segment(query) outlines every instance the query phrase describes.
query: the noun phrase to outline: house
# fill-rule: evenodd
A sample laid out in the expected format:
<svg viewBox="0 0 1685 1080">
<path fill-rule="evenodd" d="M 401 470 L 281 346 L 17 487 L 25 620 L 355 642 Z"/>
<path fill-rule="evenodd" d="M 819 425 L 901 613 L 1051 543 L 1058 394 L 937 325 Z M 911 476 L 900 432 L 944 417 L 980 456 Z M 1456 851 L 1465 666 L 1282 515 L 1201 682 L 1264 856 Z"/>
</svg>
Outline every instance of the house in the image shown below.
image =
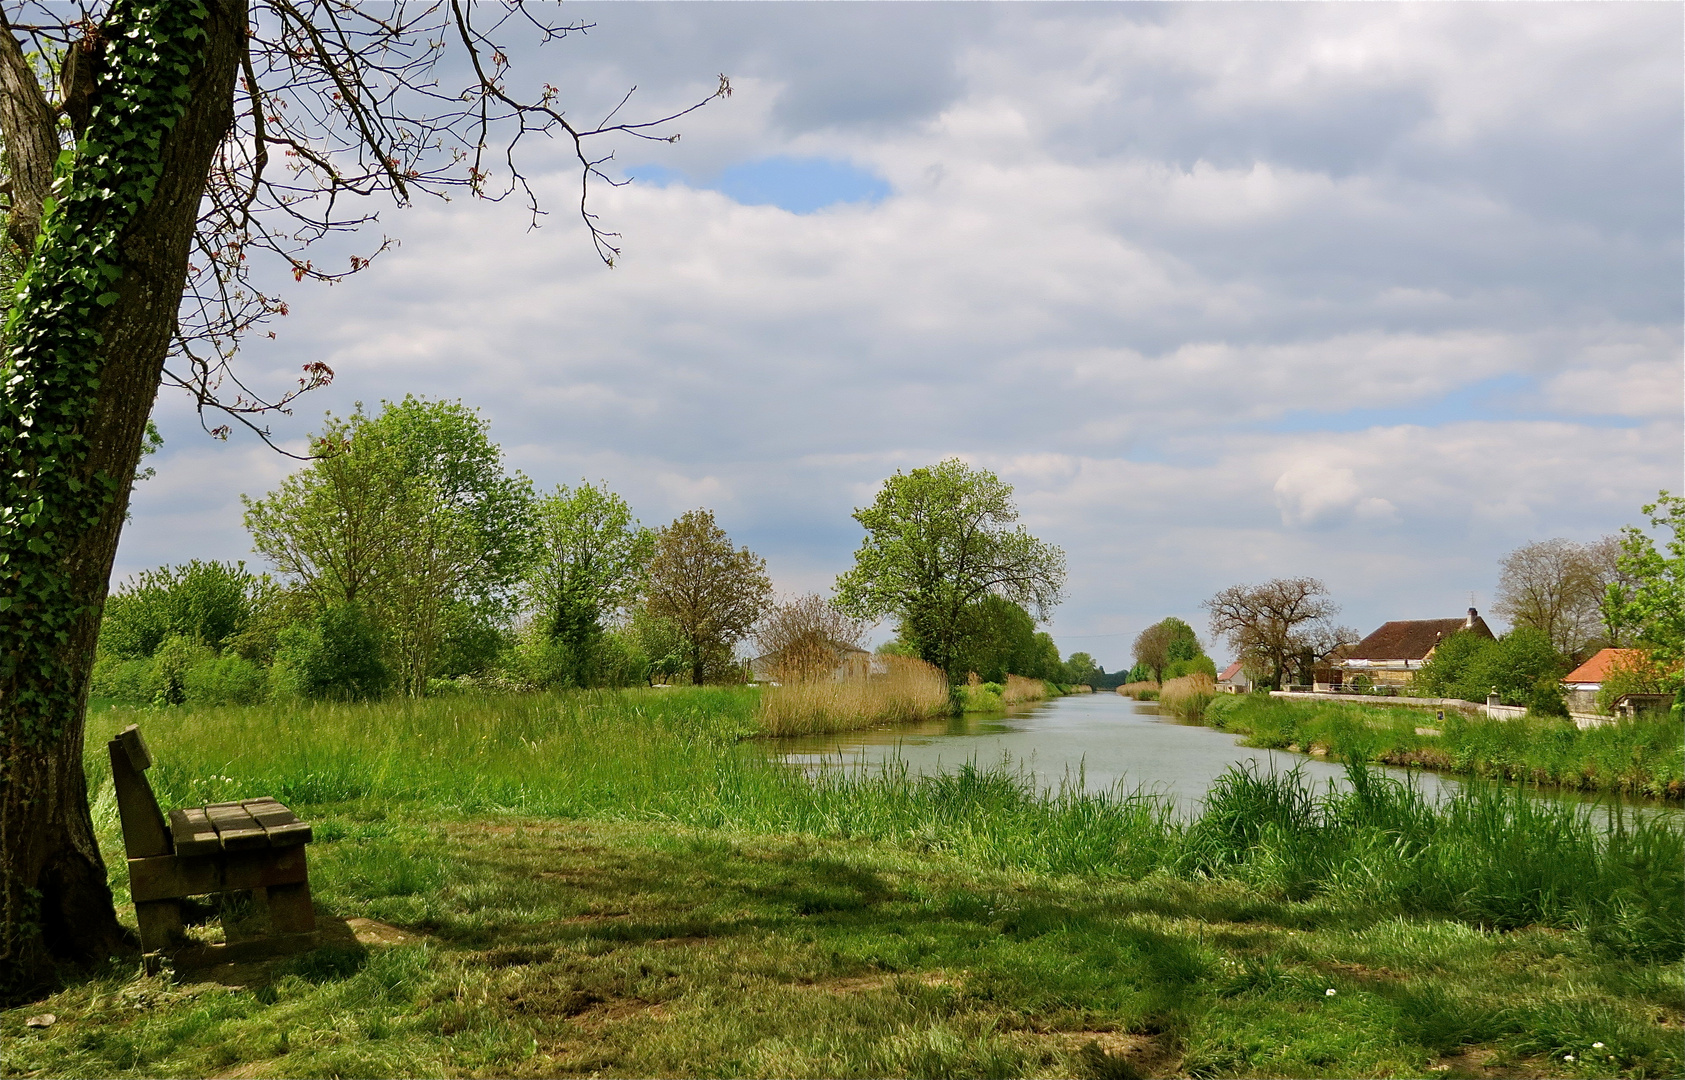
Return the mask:
<svg viewBox="0 0 1685 1080">
<path fill-rule="evenodd" d="M 1217 686 L 1221 692 L 1234 693 L 1249 693 L 1253 686 L 1252 680 L 1244 673 L 1242 661 L 1235 661 L 1223 670 L 1217 680 Z"/>
<path fill-rule="evenodd" d="M 881 661 L 866 650 L 847 643 L 832 641 L 828 644 L 834 656 L 835 663 L 830 678 L 835 681 L 863 680 L 874 674 L 882 674 L 885 669 Z M 773 653 L 767 653 L 750 659 L 751 676 L 756 682 L 778 681 L 780 669 L 779 656 Z"/>
<path fill-rule="evenodd" d="M 1343 684 L 1348 687 L 1361 676 L 1366 676 L 1372 685 L 1401 687 L 1410 685 L 1416 673 L 1431 656 L 1442 640 L 1460 631 L 1468 631 L 1490 639 L 1495 637 L 1475 608 L 1470 607 L 1465 618 L 1389 621 L 1351 648 L 1338 664 Z"/>
<path fill-rule="evenodd" d="M 1562 684 L 1570 711 L 1589 714 L 1598 712 L 1596 698 L 1609 672 L 1627 662 L 1640 664 L 1646 659 L 1643 650 L 1631 649 L 1604 648 L 1562 678 Z"/>
</svg>

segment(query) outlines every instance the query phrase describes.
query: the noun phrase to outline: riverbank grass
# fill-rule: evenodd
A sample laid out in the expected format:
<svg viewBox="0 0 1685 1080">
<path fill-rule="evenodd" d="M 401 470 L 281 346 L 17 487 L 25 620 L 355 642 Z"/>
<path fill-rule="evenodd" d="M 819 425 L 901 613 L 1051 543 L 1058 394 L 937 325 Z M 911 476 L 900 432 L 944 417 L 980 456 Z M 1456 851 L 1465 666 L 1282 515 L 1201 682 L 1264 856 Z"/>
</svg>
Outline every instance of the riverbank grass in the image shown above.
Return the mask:
<svg viewBox="0 0 1685 1080">
<path fill-rule="evenodd" d="M 119 966 L 23 1009 L 0 1012 L 0 1073 L 58 1075 L 588 1075 L 1086 1076 L 1677 1075 L 1681 1070 L 1681 852 L 1677 825 L 1639 822 L 1614 842 L 1587 826 L 1584 809 L 1484 787 L 1441 809 L 1378 777 L 1335 796 L 1292 776 L 1232 775 L 1197 822 L 1182 823 L 1151 797 L 1038 790 L 1022 776 L 972 768 L 924 779 L 895 768 L 804 776 L 768 762 L 757 742 L 753 692 L 707 690 L 440 700 L 315 708 L 100 713 L 93 718 L 91 776 L 110 732 L 139 718 L 154 749 L 156 782 L 166 805 L 264 793 L 281 795 L 317 825 L 311 877 L 322 920 L 369 919 L 392 945 L 343 944 L 221 982 L 145 976 Z M 108 782 L 95 787 L 96 819 L 108 860 L 119 866 L 120 840 Z M 1437 891 L 1423 887 L 1449 866 L 1463 876 Z M 26 1017 L 54 1014 L 50 1028 L 26 1028 Z"/>
<path fill-rule="evenodd" d="M 1498 721 L 1447 710 L 1441 720 L 1435 710 L 1338 702 L 1289 701 L 1260 694 L 1220 696 L 1206 716 L 1211 725 L 1243 735 L 1250 746 L 1321 753 L 1341 760 L 1433 768 L 1437 770 L 1588 792 L 1607 792 L 1685 801 L 1685 745 L 1677 719 L 1647 716 L 1581 730 L 1569 721 L 1543 717 Z"/>
</svg>

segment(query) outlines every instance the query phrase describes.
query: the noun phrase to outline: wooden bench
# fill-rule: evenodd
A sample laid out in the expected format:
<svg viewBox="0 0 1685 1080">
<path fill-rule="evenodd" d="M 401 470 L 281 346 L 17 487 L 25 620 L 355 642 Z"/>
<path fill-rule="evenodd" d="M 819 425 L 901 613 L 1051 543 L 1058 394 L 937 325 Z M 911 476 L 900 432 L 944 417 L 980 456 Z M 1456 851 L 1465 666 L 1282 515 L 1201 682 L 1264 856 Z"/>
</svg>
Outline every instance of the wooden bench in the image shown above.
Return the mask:
<svg viewBox="0 0 1685 1080">
<path fill-rule="evenodd" d="M 208 964 L 299 951 L 316 947 L 315 920 L 307 877 L 305 846 L 312 838 L 311 827 L 278 801 L 267 797 L 170 812 L 167 824 L 145 774 L 153 759 L 137 727 L 131 724 L 108 743 L 142 947 L 146 953 L 169 953 L 178 965 Z M 192 942 L 185 934 L 182 901 L 188 897 L 250 892 L 252 902 L 245 918 L 230 920 L 225 906 L 224 944 Z"/>
</svg>

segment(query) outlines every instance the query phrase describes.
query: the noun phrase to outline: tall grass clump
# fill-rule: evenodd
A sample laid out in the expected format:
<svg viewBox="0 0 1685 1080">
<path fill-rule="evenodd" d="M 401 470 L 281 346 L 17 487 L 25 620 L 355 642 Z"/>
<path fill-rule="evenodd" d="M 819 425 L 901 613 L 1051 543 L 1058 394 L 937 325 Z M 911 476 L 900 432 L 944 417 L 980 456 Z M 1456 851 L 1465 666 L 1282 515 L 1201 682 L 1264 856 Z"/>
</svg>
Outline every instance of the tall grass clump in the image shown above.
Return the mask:
<svg viewBox="0 0 1685 1080">
<path fill-rule="evenodd" d="M 1162 708 L 1185 722 L 1200 723 L 1204 721 L 1206 710 L 1217 694 L 1215 680 L 1203 672 L 1198 672 L 1167 681 L 1160 690 L 1159 699 Z"/>
<path fill-rule="evenodd" d="M 1121 684 L 1117 689 L 1118 694 L 1139 701 L 1151 701 L 1158 700 L 1160 689 L 1159 683 L 1149 680 Z"/>
<path fill-rule="evenodd" d="M 913 657 L 883 656 L 874 659 L 886 666 L 885 672 L 863 678 L 833 679 L 826 676 L 763 688 L 757 720 L 761 733 L 770 736 L 821 734 L 864 728 L 883 724 L 908 723 L 946 715 L 949 710 L 948 683 L 941 670 Z"/>
<path fill-rule="evenodd" d="M 1001 693 L 1003 704 L 1010 705 L 1046 699 L 1049 695 L 1048 687 L 1043 680 L 1027 678 L 1007 673 Z"/>
</svg>

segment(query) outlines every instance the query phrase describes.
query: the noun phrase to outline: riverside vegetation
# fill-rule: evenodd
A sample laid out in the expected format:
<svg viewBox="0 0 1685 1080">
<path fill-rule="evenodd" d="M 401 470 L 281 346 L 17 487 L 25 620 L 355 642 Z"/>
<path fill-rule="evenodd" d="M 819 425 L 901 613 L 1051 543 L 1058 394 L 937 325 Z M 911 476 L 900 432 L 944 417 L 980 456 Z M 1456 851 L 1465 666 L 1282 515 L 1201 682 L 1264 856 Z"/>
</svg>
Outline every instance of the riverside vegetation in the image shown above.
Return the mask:
<svg viewBox="0 0 1685 1080">
<path fill-rule="evenodd" d="M 1685 744 L 1681 743 L 1678 720 L 1666 714 L 1648 715 L 1581 730 L 1567 720 L 1532 715 L 1520 720 L 1491 720 L 1448 709 L 1440 721 L 1434 711 L 1404 706 L 1369 706 L 1356 703 L 1289 701 L 1261 694 L 1216 696 L 1204 712 L 1205 723 L 1246 736 L 1246 745 L 1326 754 L 1340 760 L 1423 767 L 1455 773 L 1580 791 L 1616 793 L 1685 801 Z"/>
<path fill-rule="evenodd" d="M 1234 771 L 1219 780 L 1201 817 L 1185 822 L 1149 794 L 1047 789 L 1001 768 L 919 778 L 897 768 L 803 775 L 771 761 L 746 737 L 760 732 L 756 689 L 702 688 L 143 711 L 108 707 L 90 716 L 89 747 L 138 718 L 157 754 L 152 781 L 166 806 L 271 792 L 316 822 L 312 882 L 323 916 L 377 918 L 408 931 L 401 945 L 319 949 L 235 986 L 142 976 L 117 965 L 28 1008 L 0 1013 L 0 1071 L 7 1075 L 769 1075 L 1042 1076 L 1679 1075 L 1685 838 L 1671 816 L 1604 820 L 1583 807 L 1475 784 L 1441 805 L 1354 765 L 1345 792 L 1318 792 L 1299 775 Z M 122 911 L 127 910 L 118 821 L 105 770 L 89 765 L 96 821 Z M 26 1014 L 57 1016 L 43 1031 L 24 1027 Z"/>
</svg>

